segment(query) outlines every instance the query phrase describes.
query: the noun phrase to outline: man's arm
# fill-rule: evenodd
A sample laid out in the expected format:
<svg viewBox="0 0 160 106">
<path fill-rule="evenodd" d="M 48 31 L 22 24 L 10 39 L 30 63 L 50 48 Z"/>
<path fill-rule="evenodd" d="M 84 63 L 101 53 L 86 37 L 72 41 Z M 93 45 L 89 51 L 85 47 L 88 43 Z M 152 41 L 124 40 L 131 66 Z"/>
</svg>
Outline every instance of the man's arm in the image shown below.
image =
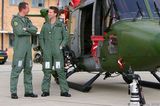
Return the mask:
<svg viewBox="0 0 160 106">
<path fill-rule="evenodd" d="M 24 29 L 22 24 L 18 21 L 21 21 L 15 18 L 13 18 L 11 23 L 13 30 L 14 34 L 18 36 L 29 36 L 32 35 L 24 30 L 26 29 Z"/>
<path fill-rule="evenodd" d="M 38 36 L 39 40 L 39 41 L 41 49 L 44 50 L 44 26 L 43 24 L 39 37 Z"/>
<path fill-rule="evenodd" d="M 61 44 L 61 47 L 65 47 L 67 44 L 69 39 L 69 35 L 67 30 L 66 29 L 65 25 L 63 23 L 62 28 L 62 32 L 63 40 Z"/>
<path fill-rule="evenodd" d="M 28 19 L 28 27 L 27 25 L 26 31 L 32 34 L 36 34 L 38 29 L 37 27 L 33 25 L 31 21 Z"/>
</svg>

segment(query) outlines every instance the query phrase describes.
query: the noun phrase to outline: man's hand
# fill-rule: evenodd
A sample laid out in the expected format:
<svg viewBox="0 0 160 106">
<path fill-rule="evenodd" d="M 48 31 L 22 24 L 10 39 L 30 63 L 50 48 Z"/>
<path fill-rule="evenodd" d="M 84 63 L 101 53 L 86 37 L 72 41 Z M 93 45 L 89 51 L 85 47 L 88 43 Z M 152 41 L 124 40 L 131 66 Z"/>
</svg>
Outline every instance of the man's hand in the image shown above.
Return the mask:
<svg viewBox="0 0 160 106">
<path fill-rule="evenodd" d="M 60 50 L 64 49 L 63 48 L 62 44 L 60 47 Z"/>
<path fill-rule="evenodd" d="M 28 30 L 26 29 L 28 28 L 23 28 L 24 31 Z"/>
</svg>

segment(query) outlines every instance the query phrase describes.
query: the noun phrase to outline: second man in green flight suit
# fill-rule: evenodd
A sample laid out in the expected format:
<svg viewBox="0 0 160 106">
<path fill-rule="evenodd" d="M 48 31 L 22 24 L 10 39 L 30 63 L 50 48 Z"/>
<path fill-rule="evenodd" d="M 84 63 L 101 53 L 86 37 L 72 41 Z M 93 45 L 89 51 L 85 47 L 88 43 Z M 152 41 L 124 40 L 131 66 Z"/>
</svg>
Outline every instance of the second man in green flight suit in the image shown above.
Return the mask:
<svg viewBox="0 0 160 106">
<path fill-rule="evenodd" d="M 58 75 L 58 78 L 61 91 L 60 95 L 63 96 L 68 97 L 72 96 L 68 93 L 69 91 L 69 89 L 68 84 L 66 80 L 66 77 L 64 69 L 64 60 L 63 55 L 62 48 L 66 46 L 68 41 L 68 32 L 67 32 L 64 24 L 57 19 L 58 12 L 58 8 L 53 6 L 51 6 L 48 11 L 49 22 L 44 23 L 43 28 L 42 26 L 41 32 L 39 36 L 39 40 L 41 48 L 43 52 L 44 59 L 43 68 L 44 75 L 42 85 L 42 92 L 43 92 L 41 96 L 43 97 L 51 95 L 50 94 L 50 85 L 52 70 L 53 66 Z"/>
</svg>

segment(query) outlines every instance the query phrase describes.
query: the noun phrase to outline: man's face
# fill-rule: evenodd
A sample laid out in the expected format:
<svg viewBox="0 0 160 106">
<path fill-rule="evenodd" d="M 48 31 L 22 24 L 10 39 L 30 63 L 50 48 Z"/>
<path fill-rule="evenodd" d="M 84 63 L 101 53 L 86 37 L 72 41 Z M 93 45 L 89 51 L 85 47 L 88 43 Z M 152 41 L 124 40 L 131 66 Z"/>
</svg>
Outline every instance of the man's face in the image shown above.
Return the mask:
<svg viewBox="0 0 160 106">
<path fill-rule="evenodd" d="M 57 13 L 53 12 L 55 11 L 51 9 L 48 10 L 48 15 L 49 19 L 56 18 Z"/>
<path fill-rule="evenodd" d="M 29 4 L 28 6 L 27 4 L 25 9 L 23 9 L 23 11 L 25 14 L 26 16 L 29 12 Z"/>
</svg>

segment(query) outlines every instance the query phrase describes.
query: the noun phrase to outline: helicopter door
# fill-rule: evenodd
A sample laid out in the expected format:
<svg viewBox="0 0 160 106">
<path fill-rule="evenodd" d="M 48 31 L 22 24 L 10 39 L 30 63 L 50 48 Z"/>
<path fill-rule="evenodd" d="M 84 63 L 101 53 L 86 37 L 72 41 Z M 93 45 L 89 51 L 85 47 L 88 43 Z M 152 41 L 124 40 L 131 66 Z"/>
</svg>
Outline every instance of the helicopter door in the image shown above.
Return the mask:
<svg viewBox="0 0 160 106">
<path fill-rule="evenodd" d="M 92 35 L 93 35 L 97 36 L 98 34 L 98 36 L 101 35 L 102 35 L 102 25 L 103 15 L 103 11 L 102 7 L 103 9 L 102 4 L 102 0 L 98 0 L 94 3 L 96 3 L 95 7 L 95 11 L 93 13 L 94 20 L 93 18 L 94 22 L 93 20 L 93 28 L 91 29 L 94 29 Z"/>
<path fill-rule="evenodd" d="M 93 4 L 89 4 L 91 5 L 88 5 L 81 9 L 81 22 L 80 26 L 81 24 L 80 28 L 81 42 L 81 53 L 82 55 L 86 55 L 91 54 L 90 50 L 91 52 L 92 43 L 91 39 L 92 31 L 92 18 L 93 8 Z"/>
<path fill-rule="evenodd" d="M 71 18 L 72 22 L 69 24 L 71 25 L 70 30 L 70 48 L 73 52 L 74 51 L 76 57 L 80 57 L 81 55 L 81 49 L 80 34 L 80 21 L 79 21 L 81 18 L 81 11 L 79 11 L 79 9 L 75 11 L 71 14 Z"/>
</svg>

